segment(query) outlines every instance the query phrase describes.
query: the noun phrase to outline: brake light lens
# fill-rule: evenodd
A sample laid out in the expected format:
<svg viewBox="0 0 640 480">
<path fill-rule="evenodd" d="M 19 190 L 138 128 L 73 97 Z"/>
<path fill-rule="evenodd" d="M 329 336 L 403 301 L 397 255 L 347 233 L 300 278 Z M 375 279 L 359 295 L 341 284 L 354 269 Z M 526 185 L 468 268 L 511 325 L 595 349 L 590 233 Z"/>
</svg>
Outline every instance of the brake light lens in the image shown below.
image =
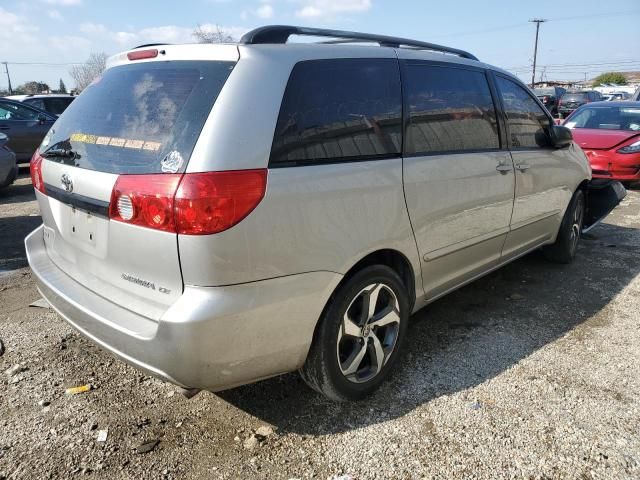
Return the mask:
<svg viewBox="0 0 640 480">
<path fill-rule="evenodd" d="M 46 194 L 46 191 L 43 179 L 42 172 L 42 167 L 43 157 L 40 155 L 39 150 L 36 150 L 30 162 L 30 172 L 32 183 L 35 189 L 39 191 L 44 194 Z"/>
<path fill-rule="evenodd" d="M 131 61 L 152 58 L 158 57 L 158 49 L 147 49 L 145 50 L 140 50 L 134 51 L 127 53 L 127 58 Z"/>
<path fill-rule="evenodd" d="M 125 175 L 119 176 L 113 189 L 110 204 L 110 219 L 153 229 L 189 235 L 202 235 L 218 233 L 228 229 L 240 222 L 260 203 L 266 191 L 267 169 L 179 174 Z"/>
<path fill-rule="evenodd" d="M 175 232 L 175 223 L 173 213 L 174 199 L 175 193 L 181 178 L 183 174 L 152 174 L 150 175 L 123 175 L 119 176 L 112 191 L 109 214 L 110 218 L 114 220 L 164 231 Z"/>
<path fill-rule="evenodd" d="M 177 234 L 200 235 L 218 233 L 230 228 L 238 223 L 254 210 L 264 196 L 266 190 L 267 170 L 263 169 L 246 170 L 185 174 L 176 193 L 175 206 Z"/>
</svg>

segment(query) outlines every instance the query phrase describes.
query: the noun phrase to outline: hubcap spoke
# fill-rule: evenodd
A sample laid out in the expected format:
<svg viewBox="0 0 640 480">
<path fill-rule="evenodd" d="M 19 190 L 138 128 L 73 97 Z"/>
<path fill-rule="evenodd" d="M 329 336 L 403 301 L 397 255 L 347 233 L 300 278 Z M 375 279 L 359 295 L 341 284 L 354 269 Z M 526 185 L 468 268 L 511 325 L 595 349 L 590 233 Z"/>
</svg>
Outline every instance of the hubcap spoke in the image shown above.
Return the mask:
<svg viewBox="0 0 640 480">
<path fill-rule="evenodd" d="M 357 344 L 359 345 L 355 351 L 352 354 L 344 363 L 344 365 L 342 368 L 344 376 L 347 376 L 355 374 L 360 366 L 365 355 L 367 350 L 366 344 Z"/>
<path fill-rule="evenodd" d="M 375 314 L 375 309 L 378 299 L 380 293 L 383 287 L 383 284 L 376 284 L 368 293 L 368 307 L 365 319 L 365 322 L 369 322 Z"/>
<path fill-rule="evenodd" d="M 376 335 L 372 334 L 369 338 L 373 339 L 373 345 L 374 359 L 376 364 L 375 369 L 376 375 L 381 369 L 384 364 L 385 356 L 384 350 L 382 345 L 380 341 Z"/>
<path fill-rule="evenodd" d="M 350 318 L 346 312 L 343 319 L 343 334 L 348 336 L 359 337 L 361 336 L 361 330 L 359 326 L 354 322 Z"/>
<path fill-rule="evenodd" d="M 382 327 L 388 325 L 392 323 L 400 323 L 400 318 L 395 306 L 389 306 L 373 318 L 370 324 L 373 327 Z"/>
</svg>

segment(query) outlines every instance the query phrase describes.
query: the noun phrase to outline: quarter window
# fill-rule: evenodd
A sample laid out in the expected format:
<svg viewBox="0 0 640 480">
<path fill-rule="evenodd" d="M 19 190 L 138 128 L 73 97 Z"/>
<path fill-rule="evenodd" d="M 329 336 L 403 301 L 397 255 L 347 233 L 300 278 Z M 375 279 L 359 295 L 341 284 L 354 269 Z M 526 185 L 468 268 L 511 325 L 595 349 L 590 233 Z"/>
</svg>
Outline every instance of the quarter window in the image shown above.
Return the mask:
<svg viewBox="0 0 640 480">
<path fill-rule="evenodd" d="M 284 95 L 277 123 L 271 154 L 271 163 L 282 166 L 315 163 L 376 159 L 401 155 L 401 117 L 402 107 L 399 69 L 396 59 L 333 59 L 300 62 L 294 67 Z"/>
<path fill-rule="evenodd" d="M 519 85 L 503 77 L 497 76 L 497 82 L 501 95 L 507 120 L 507 126 L 512 148 L 543 148 L 549 146 L 546 131 L 550 124 L 548 116 L 527 91 Z"/>
<path fill-rule="evenodd" d="M 442 152 L 458 152 L 495 149 L 499 148 L 499 136 L 494 105 L 485 74 L 481 71 L 445 66 L 411 63 L 407 65 L 405 86 L 407 93 L 409 123 L 406 140 L 406 154 L 430 154 Z"/>
</svg>

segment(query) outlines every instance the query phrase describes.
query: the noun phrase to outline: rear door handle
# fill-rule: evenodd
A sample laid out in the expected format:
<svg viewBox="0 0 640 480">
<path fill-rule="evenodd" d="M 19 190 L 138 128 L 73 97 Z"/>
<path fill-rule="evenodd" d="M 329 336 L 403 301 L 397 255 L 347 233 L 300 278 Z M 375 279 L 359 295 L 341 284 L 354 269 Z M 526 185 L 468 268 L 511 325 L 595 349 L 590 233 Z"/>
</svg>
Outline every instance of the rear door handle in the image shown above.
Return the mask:
<svg viewBox="0 0 640 480">
<path fill-rule="evenodd" d="M 502 174 L 505 174 L 511 171 L 512 171 L 512 166 L 507 164 L 499 164 L 496 168 L 496 170 Z"/>
<path fill-rule="evenodd" d="M 525 171 L 529 169 L 530 167 L 530 165 L 526 164 L 517 164 L 516 167 L 517 170 L 521 171 Z"/>
</svg>

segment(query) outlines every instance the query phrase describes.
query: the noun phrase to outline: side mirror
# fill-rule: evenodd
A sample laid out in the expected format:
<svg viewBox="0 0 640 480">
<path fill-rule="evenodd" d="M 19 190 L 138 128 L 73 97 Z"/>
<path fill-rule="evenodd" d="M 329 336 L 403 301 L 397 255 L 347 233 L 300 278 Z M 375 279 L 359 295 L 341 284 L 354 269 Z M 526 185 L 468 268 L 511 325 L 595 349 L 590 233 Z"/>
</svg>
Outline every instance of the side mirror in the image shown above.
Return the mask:
<svg viewBox="0 0 640 480">
<path fill-rule="evenodd" d="M 573 139 L 572 133 L 570 129 L 564 126 L 558 125 L 552 125 L 549 131 L 549 135 L 552 145 L 557 148 L 562 148 L 570 145 Z"/>
<path fill-rule="evenodd" d="M 45 115 L 41 114 L 39 114 L 37 118 L 38 122 L 39 125 L 43 125 L 46 123 L 47 119 L 47 118 Z"/>
</svg>

